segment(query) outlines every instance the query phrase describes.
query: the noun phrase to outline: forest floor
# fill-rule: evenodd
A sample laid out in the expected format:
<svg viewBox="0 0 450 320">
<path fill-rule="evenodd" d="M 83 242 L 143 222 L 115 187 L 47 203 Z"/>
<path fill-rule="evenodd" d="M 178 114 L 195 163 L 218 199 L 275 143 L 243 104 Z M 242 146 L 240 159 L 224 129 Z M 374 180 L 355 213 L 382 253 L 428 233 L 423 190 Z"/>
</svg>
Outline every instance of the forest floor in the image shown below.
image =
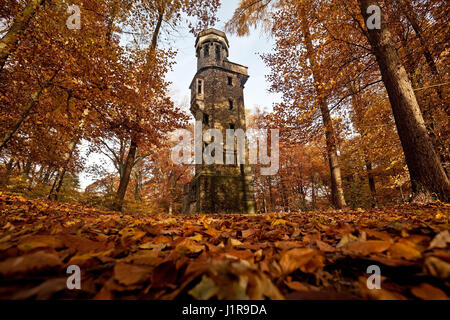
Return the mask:
<svg viewBox="0 0 450 320">
<path fill-rule="evenodd" d="M 0 299 L 316 299 L 449 299 L 450 279 L 450 236 L 449 232 L 450 204 L 407 205 L 383 210 L 348 210 L 256 215 L 150 215 L 110 212 L 64 203 L 28 199 L 0 193 Z M 67 267 L 75 264 L 81 269 L 81 290 L 69 290 Z M 369 289 L 367 283 L 376 284 L 368 270 L 368 266 L 377 266 L 381 272 L 381 289 Z"/>
</svg>

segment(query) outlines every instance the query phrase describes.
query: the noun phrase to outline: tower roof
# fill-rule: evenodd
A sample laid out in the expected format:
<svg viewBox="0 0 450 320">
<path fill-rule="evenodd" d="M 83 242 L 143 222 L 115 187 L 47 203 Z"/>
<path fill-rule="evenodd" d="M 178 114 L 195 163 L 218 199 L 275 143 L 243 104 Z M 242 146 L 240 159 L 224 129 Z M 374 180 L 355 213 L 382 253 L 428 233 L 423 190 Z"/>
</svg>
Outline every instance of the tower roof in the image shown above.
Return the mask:
<svg viewBox="0 0 450 320">
<path fill-rule="evenodd" d="M 200 43 L 206 40 L 213 39 L 219 40 L 223 40 L 227 47 L 229 47 L 229 43 L 226 34 L 222 31 L 218 30 L 214 28 L 210 28 L 200 32 L 197 37 L 195 44 L 195 48 Z"/>
</svg>

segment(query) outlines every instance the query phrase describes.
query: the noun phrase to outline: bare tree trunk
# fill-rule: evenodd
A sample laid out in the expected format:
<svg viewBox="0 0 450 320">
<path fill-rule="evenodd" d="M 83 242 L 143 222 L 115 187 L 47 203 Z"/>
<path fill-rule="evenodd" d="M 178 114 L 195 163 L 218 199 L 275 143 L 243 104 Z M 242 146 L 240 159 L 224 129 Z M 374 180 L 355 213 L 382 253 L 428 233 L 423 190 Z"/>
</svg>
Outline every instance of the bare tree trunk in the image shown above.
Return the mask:
<svg viewBox="0 0 450 320">
<path fill-rule="evenodd" d="M 281 194 L 282 198 L 284 212 L 289 212 L 290 208 L 289 200 L 287 194 L 286 187 L 282 177 L 280 177 L 281 190 Z"/>
<path fill-rule="evenodd" d="M 48 183 L 50 179 L 50 177 L 52 173 L 51 167 L 48 167 L 45 171 L 45 172 L 42 182 L 44 184 L 48 184 Z"/>
<path fill-rule="evenodd" d="M 0 43 L 0 74 L 10 54 L 16 49 L 20 36 L 26 28 L 29 23 L 31 19 L 36 13 L 39 7 L 43 4 L 44 0 L 30 0 L 22 12 L 19 13 L 12 25 L 6 34 L 1 38 Z"/>
<path fill-rule="evenodd" d="M 263 204 L 263 212 L 266 213 L 267 213 L 267 208 L 266 201 L 264 193 L 262 198 Z"/>
<path fill-rule="evenodd" d="M 132 138 L 130 145 L 129 151 L 127 157 L 123 171 L 123 174 L 120 180 L 119 186 L 117 191 L 114 205 L 114 209 L 118 211 L 122 211 L 123 207 L 123 203 L 133 167 L 136 155 L 137 147 L 137 142 Z"/>
<path fill-rule="evenodd" d="M 372 172 L 372 163 L 367 158 L 366 162 L 366 166 L 368 179 L 369 188 L 371 193 L 372 203 L 372 207 L 376 207 L 377 206 L 377 202 L 376 187 L 374 176 Z"/>
<path fill-rule="evenodd" d="M 306 19 L 302 19 L 302 24 L 304 39 L 308 57 L 312 70 L 317 99 L 321 111 L 323 123 L 325 131 L 327 148 L 327 152 L 330 170 L 332 198 L 332 203 L 335 208 L 340 209 L 346 207 L 346 203 L 342 185 L 341 172 L 337 152 L 337 140 L 327 102 L 321 93 L 321 89 L 319 88 L 320 78 L 317 65 L 316 58 L 308 23 Z M 305 13 L 302 17 L 306 17 Z"/>
<path fill-rule="evenodd" d="M 427 131 L 415 94 L 395 47 L 392 36 L 382 15 L 381 29 L 368 30 L 368 39 L 371 44 L 378 62 L 384 83 L 388 93 L 399 136 L 401 141 L 409 171 L 414 195 L 425 194 L 433 194 L 443 201 L 449 201 L 450 193 L 450 185 L 448 179 L 437 155 Z M 372 5 L 380 6 L 377 0 L 359 0 L 361 12 L 366 22 L 369 17 L 366 9 Z"/>
<path fill-rule="evenodd" d="M 139 167 L 139 168 L 135 170 L 134 175 L 135 182 L 134 199 L 137 201 L 142 201 L 141 193 L 142 177 L 142 167 Z"/>
<path fill-rule="evenodd" d="M 269 188 L 269 192 L 270 208 L 271 212 L 274 212 L 275 210 L 275 206 L 273 194 L 271 179 L 270 177 L 267 177 L 267 180 Z"/>
<path fill-rule="evenodd" d="M 316 209 L 316 190 L 314 175 L 312 178 L 312 209 Z"/>
</svg>

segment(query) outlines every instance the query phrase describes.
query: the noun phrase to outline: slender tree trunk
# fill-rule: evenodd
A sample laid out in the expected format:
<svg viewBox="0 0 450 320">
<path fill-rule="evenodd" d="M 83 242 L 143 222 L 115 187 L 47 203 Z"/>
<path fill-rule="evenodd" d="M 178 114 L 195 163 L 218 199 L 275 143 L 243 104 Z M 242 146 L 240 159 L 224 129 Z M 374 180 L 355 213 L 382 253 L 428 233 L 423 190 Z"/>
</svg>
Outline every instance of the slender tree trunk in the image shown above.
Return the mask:
<svg viewBox="0 0 450 320">
<path fill-rule="evenodd" d="M 17 131 L 23 122 L 27 117 L 30 113 L 30 112 L 38 102 L 41 95 L 43 91 L 43 88 L 40 88 L 38 91 L 34 92 L 27 106 L 23 112 L 22 113 L 20 117 L 16 122 L 3 137 L 0 144 L 0 150 L 4 148 L 4 147 L 9 141 L 12 137 Z"/>
<path fill-rule="evenodd" d="M 36 176 L 38 172 L 36 171 L 36 167 L 35 165 L 31 172 L 31 177 L 29 178 L 28 189 L 30 191 L 32 190 L 33 184 L 35 180 Z"/>
<path fill-rule="evenodd" d="M 31 169 L 32 162 L 28 160 L 25 164 L 24 167 L 24 173 L 22 173 L 26 176 L 24 177 L 28 177 L 29 174 Z"/>
<path fill-rule="evenodd" d="M 65 165 L 58 170 L 56 175 L 54 184 L 53 184 L 47 199 L 54 200 L 58 200 L 59 193 L 62 186 L 65 175 L 67 170 L 67 166 L 70 161 L 72 157 L 73 152 L 75 148 L 76 144 L 74 144 L 73 147 L 71 145 L 72 151 L 71 149 L 70 154 L 68 157 L 65 162 Z"/>
<path fill-rule="evenodd" d="M 137 143 L 133 137 L 130 144 L 129 151 L 126 160 L 125 165 L 123 170 L 123 174 L 120 180 L 119 186 L 116 195 L 116 200 L 114 204 L 114 209 L 118 211 L 122 211 L 123 207 L 123 203 L 133 167 L 136 155 L 137 147 Z"/>
<path fill-rule="evenodd" d="M 142 201 L 142 198 L 140 193 L 142 181 L 142 168 L 139 168 L 135 173 L 135 182 L 134 199 L 137 201 Z"/>
<path fill-rule="evenodd" d="M 7 133 L 3 137 L 0 143 L 0 152 L 12 137 L 18 130 L 25 119 L 27 118 L 31 111 L 39 101 L 40 96 L 41 96 L 45 89 L 51 85 L 59 70 L 56 70 L 53 74 L 49 80 L 42 86 L 31 95 L 31 99 L 25 109 L 22 113 L 20 117 Z"/>
<path fill-rule="evenodd" d="M 5 168 L 6 170 L 6 171 L 2 179 L 1 180 L 1 185 L 6 186 L 8 185 L 10 176 L 13 168 L 14 166 L 14 160 L 12 157 L 8 162 Z"/>
<path fill-rule="evenodd" d="M 281 190 L 281 194 L 283 203 L 283 206 L 284 212 L 289 212 L 290 208 L 289 200 L 288 197 L 286 187 L 284 181 L 282 177 L 280 177 Z"/>
<path fill-rule="evenodd" d="M 173 213 L 173 202 L 171 198 L 169 201 L 169 208 L 168 212 L 169 210 L 169 215 L 172 215 Z"/>
<path fill-rule="evenodd" d="M 264 193 L 262 198 L 263 206 L 263 212 L 266 213 L 267 213 L 267 208 L 266 201 Z"/>
<path fill-rule="evenodd" d="M 64 154 L 64 160 L 63 158 L 64 163 L 63 167 L 58 170 L 57 178 L 58 182 L 54 184 L 49 194 L 48 199 L 54 200 L 58 200 L 58 195 L 62 186 L 65 174 L 67 170 L 67 166 L 68 166 L 71 160 L 76 147 L 79 142 L 81 137 L 82 131 L 84 129 L 85 123 L 86 118 L 90 111 L 89 108 L 85 108 L 80 121 L 78 125 L 78 132 L 75 132 L 75 135 L 70 143 L 68 148 L 68 152 Z"/>
<path fill-rule="evenodd" d="M 372 164 L 367 158 L 366 160 L 366 166 L 368 181 L 369 186 L 371 194 L 372 202 L 372 207 L 376 207 L 377 205 L 376 186 L 374 176 L 372 172 Z"/>
<path fill-rule="evenodd" d="M 331 182 L 332 203 L 335 208 L 340 209 L 346 207 L 346 203 L 342 183 L 341 172 L 337 152 L 337 141 L 330 113 L 326 99 L 323 96 L 320 87 L 321 77 L 318 71 L 317 63 L 315 53 L 307 19 L 303 18 L 302 23 L 303 33 L 308 57 L 312 71 L 314 80 L 314 84 L 317 97 L 317 101 L 320 108 L 326 137 L 327 151 L 330 170 Z M 306 13 L 301 16 L 306 17 Z"/>
<path fill-rule="evenodd" d="M 369 157 L 368 145 L 365 140 L 367 137 L 367 133 L 363 126 L 364 114 L 362 108 L 363 104 L 356 93 L 352 97 L 352 103 L 354 114 L 353 122 L 359 133 L 361 137 L 361 148 L 363 152 L 365 159 L 365 163 L 367 172 L 368 182 L 372 200 L 372 207 L 376 207 L 377 203 L 376 192 L 376 188 L 374 176 L 372 172 L 372 163 Z M 356 91 L 352 83 L 349 88 L 352 92 Z"/>
<path fill-rule="evenodd" d="M 312 178 L 312 209 L 316 209 L 316 189 L 314 175 Z"/>
<path fill-rule="evenodd" d="M 432 73 L 436 76 L 438 80 L 440 80 L 440 76 L 439 72 L 429 48 L 427 43 L 424 37 L 422 29 L 419 24 L 416 13 L 415 13 L 414 9 L 409 1 L 403 0 L 400 6 L 402 11 L 412 27 L 418 38 L 421 45 L 422 52 L 429 67 Z M 442 99 L 442 92 L 439 88 L 441 87 L 436 87 L 436 89 L 441 99 Z"/>
<path fill-rule="evenodd" d="M 427 131 L 415 94 L 395 47 L 393 39 L 385 20 L 382 15 L 381 29 L 368 30 L 368 39 L 373 49 L 378 62 L 384 83 L 389 96 L 399 136 L 401 141 L 409 171 L 414 195 L 424 194 L 426 195 L 433 194 L 443 201 L 450 201 L 450 185 L 448 179 L 437 155 Z M 367 12 L 367 8 L 372 5 L 380 6 L 377 0 L 359 0 L 361 12 L 366 22 L 370 15 Z"/>
<path fill-rule="evenodd" d="M 136 156 L 137 147 L 137 141 L 135 137 L 132 137 L 130 146 L 124 169 L 120 181 L 118 190 L 116 194 L 116 197 L 114 205 L 114 209 L 118 211 L 122 211 L 123 207 L 123 203 L 133 167 Z M 149 51 L 149 54 L 151 54 L 156 50 L 158 39 L 162 24 L 165 10 L 164 5 L 159 11 L 158 19 L 157 24 L 154 31 L 152 36 L 152 40 Z"/>
<path fill-rule="evenodd" d="M 45 174 L 44 174 L 42 182 L 43 184 L 47 184 L 49 180 L 51 172 L 50 167 L 48 167 L 46 171 L 45 169 Z"/>
<path fill-rule="evenodd" d="M 270 207 L 271 212 L 274 212 L 275 210 L 275 204 L 273 195 L 273 191 L 272 187 L 271 178 L 267 177 L 267 181 L 269 189 L 269 193 Z"/>
<path fill-rule="evenodd" d="M 39 7 L 43 4 L 44 0 L 30 0 L 26 6 L 23 11 L 18 14 L 8 32 L 1 38 L 0 43 L 0 74 L 9 56 L 17 47 L 19 40 L 20 36 L 26 28 L 30 21 L 36 13 Z"/>
</svg>

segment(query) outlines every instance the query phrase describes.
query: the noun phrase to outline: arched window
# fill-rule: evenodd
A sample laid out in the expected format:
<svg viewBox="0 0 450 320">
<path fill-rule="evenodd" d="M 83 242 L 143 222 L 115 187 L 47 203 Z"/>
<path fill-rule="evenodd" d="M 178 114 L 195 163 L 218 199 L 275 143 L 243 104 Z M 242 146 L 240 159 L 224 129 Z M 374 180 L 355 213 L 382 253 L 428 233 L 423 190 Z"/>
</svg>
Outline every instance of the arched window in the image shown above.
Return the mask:
<svg viewBox="0 0 450 320">
<path fill-rule="evenodd" d="M 209 57 L 209 44 L 206 44 L 204 48 L 204 57 Z"/>
</svg>

